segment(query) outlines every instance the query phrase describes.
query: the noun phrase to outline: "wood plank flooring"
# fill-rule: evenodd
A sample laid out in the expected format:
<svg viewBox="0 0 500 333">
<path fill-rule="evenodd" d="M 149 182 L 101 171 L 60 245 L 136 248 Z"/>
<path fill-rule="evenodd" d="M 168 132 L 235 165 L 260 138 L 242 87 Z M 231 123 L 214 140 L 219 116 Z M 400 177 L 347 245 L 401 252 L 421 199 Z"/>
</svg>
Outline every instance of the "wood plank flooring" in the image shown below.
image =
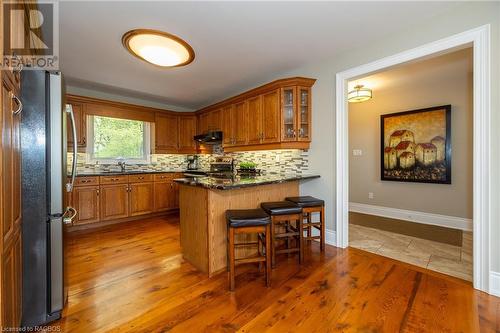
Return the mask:
<svg viewBox="0 0 500 333">
<path fill-rule="evenodd" d="M 259 272 L 256 264 L 237 267 L 236 290 L 233 294 L 227 289 L 227 275 L 224 273 L 208 279 L 183 259 L 180 252 L 178 219 L 173 217 L 150 219 L 109 226 L 97 230 L 74 232 L 69 241 L 69 302 L 62 319 L 54 323 L 63 332 L 335 332 L 480 332 L 500 332 L 500 299 L 474 290 L 467 282 L 356 249 L 338 249 L 328 245 L 324 255 L 319 255 L 319 246 L 314 242 L 307 247 L 304 264 L 299 266 L 295 257 L 278 256 L 278 266 L 273 272 L 271 288 L 265 288 L 263 271 Z"/>
</svg>

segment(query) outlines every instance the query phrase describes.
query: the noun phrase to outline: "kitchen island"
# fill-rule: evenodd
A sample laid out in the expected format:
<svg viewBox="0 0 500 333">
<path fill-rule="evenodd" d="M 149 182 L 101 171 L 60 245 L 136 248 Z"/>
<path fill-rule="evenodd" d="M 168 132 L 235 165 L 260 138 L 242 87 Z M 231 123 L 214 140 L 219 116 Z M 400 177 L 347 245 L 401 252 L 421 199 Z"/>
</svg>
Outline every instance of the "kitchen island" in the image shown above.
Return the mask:
<svg viewBox="0 0 500 333">
<path fill-rule="evenodd" d="M 227 231 L 225 213 L 227 209 L 250 209 L 260 207 L 260 203 L 268 201 L 281 201 L 287 196 L 299 196 L 299 182 L 305 180 L 319 177 L 319 175 L 275 175 L 240 177 L 234 177 L 229 179 L 208 177 L 174 179 L 179 185 L 180 231 L 180 237 L 183 257 L 201 271 L 211 276 L 226 270 L 227 261 L 226 254 L 227 238 Z M 241 247 L 236 250 L 236 257 L 255 253 L 257 249 Z M 249 237 L 244 235 L 237 235 L 243 237 Z"/>
</svg>

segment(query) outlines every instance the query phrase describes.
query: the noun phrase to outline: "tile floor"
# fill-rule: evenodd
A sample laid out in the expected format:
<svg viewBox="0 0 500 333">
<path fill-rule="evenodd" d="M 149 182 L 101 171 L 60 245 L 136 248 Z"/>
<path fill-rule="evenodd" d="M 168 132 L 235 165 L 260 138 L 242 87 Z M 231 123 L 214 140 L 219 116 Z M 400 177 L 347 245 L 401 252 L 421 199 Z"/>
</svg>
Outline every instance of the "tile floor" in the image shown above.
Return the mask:
<svg viewBox="0 0 500 333">
<path fill-rule="evenodd" d="M 371 228 L 352 224 L 349 224 L 349 245 L 353 247 L 425 268 L 460 278 L 465 280 L 472 281 L 472 232 L 464 232 L 463 237 L 462 247 L 442 243 Z"/>
</svg>

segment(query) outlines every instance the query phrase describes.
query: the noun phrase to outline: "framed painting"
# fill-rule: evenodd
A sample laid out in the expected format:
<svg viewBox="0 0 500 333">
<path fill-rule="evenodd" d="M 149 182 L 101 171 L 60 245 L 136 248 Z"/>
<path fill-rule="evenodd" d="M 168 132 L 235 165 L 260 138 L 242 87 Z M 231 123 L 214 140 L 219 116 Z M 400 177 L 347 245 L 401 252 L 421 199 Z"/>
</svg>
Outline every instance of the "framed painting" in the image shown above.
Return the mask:
<svg viewBox="0 0 500 333">
<path fill-rule="evenodd" d="M 451 184 L 451 104 L 423 109 L 381 115 L 381 180 L 391 181 L 447 184 Z"/>
</svg>

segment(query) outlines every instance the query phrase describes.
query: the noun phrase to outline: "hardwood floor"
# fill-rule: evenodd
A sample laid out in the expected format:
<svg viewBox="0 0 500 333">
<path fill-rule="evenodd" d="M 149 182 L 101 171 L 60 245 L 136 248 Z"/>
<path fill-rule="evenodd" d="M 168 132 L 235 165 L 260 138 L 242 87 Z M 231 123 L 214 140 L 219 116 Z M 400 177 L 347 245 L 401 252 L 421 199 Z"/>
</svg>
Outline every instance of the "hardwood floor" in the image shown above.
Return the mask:
<svg viewBox="0 0 500 333">
<path fill-rule="evenodd" d="M 225 273 L 209 279 L 183 260 L 180 252 L 178 218 L 157 218 L 108 226 L 94 231 L 80 231 L 73 234 L 70 240 L 69 277 L 69 302 L 60 321 L 54 323 L 63 332 L 265 332 L 480 332 L 498 332 L 500 328 L 500 299 L 474 290 L 467 282 L 356 249 L 338 249 L 327 245 L 325 255 L 319 255 L 319 245 L 314 242 L 306 251 L 305 264 L 299 266 L 295 257 L 279 256 L 277 267 L 273 272 L 271 289 L 264 286 L 264 275 L 253 265 L 237 267 L 236 292 L 229 292 Z"/>
</svg>

